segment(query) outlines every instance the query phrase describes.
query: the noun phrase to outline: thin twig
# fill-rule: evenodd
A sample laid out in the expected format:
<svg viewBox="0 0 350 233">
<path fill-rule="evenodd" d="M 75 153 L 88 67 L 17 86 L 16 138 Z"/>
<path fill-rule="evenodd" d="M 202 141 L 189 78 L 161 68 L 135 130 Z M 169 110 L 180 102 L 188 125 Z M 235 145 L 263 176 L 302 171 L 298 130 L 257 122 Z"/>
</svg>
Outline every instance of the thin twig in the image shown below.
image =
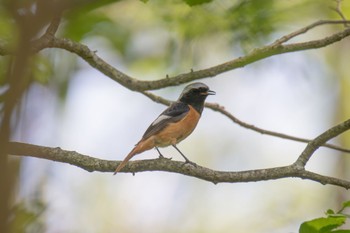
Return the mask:
<svg viewBox="0 0 350 233">
<path fill-rule="evenodd" d="M 309 142 L 307 146 L 298 158 L 296 162 L 295 161 L 295 165 L 301 167 L 305 167 L 306 164 L 309 160 L 315 151 L 325 143 L 331 139 L 337 136 L 350 129 L 350 119 L 349 119 L 329 129 L 317 137 L 313 140 Z"/>
<path fill-rule="evenodd" d="M 263 134 L 271 136 L 294 141 L 298 142 L 307 143 L 308 143 L 312 141 L 312 139 L 309 139 L 297 137 L 285 134 L 272 131 L 263 129 L 255 126 L 251 124 L 246 123 L 240 120 L 227 111 L 221 106 L 217 104 L 210 103 L 206 103 L 206 105 L 205 106 L 213 110 L 213 111 L 217 111 L 221 113 L 226 116 L 234 122 L 243 127 L 260 133 Z M 326 143 L 321 146 L 324 147 L 347 153 L 350 153 L 350 149 L 348 149 L 335 145 L 328 143 Z"/>
<path fill-rule="evenodd" d="M 342 0 L 335 0 L 336 4 L 337 4 L 336 7 L 331 7 L 331 9 L 333 9 L 344 21 L 348 21 L 347 20 L 345 16 L 342 12 L 341 7 Z M 350 27 L 349 22 L 344 22 L 344 27 L 349 27 L 349 25 Z"/>
<path fill-rule="evenodd" d="M 235 123 L 247 129 L 249 129 L 259 133 L 271 136 L 303 143 L 308 143 L 312 141 L 312 139 L 309 139 L 297 137 L 285 134 L 272 131 L 263 129 L 255 126 L 251 124 L 246 123 L 240 120 L 231 114 L 230 112 L 226 111 L 224 107 L 219 105 L 220 104 L 212 103 L 205 103 L 205 107 L 206 107 L 214 111 L 219 112 L 227 117 Z M 166 105 L 170 105 L 171 101 L 161 97 L 149 92 L 143 92 L 141 93 L 156 102 L 159 103 Z M 326 143 L 321 146 L 325 147 L 346 153 L 350 153 L 350 149 L 348 149 L 335 145 L 328 143 Z"/>
<path fill-rule="evenodd" d="M 32 50 L 34 53 L 48 47 L 50 42 L 55 39 L 55 35 L 59 27 L 61 20 L 61 13 L 57 13 L 56 16 L 54 16 L 46 30 L 44 34 L 38 39 L 32 42 Z"/>
<path fill-rule="evenodd" d="M 61 13 L 59 13 L 55 16 L 54 16 L 46 31 L 44 35 L 50 36 L 51 37 L 55 36 L 56 33 L 60 24 L 61 18 Z"/>
<path fill-rule="evenodd" d="M 350 23 L 350 21 L 345 19 L 343 20 L 320 20 L 313 23 L 296 31 L 293 32 L 278 39 L 270 45 L 273 46 L 277 46 L 282 44 L 299 35 L 303 34 L 316 27 L 319 26 L 327 24 L 343 24 Z"/>
</svg>

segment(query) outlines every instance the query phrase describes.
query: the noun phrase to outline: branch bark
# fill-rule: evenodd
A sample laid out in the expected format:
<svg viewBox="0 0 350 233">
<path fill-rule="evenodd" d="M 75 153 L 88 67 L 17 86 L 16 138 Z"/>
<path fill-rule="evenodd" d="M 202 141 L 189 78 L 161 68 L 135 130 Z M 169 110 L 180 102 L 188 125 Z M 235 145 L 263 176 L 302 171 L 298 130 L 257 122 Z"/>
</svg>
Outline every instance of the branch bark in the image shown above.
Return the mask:
<svg viewBox="0 0 350 233">
<path fill-rule="evenodd" d="M 298 43 L 293 43 L 284 45 L 283 43 L 294 37 L 306 32 L 311 29 L 319 25 L 348 23 L 348 20 L 321 20 L 282 37 L 269 45 L 256 49 L 246 55 L 218 65 L 209 68 L 196 71 L 191 70 L 190 72 L 177 75 L 173 77 L 166 76 L 165 78 L 159 80 L 149 81 L 144 81 L 131 77 L 110 65 L 97 55 L 95 51 L 90 50 L 87 46 L 65 38 L 64 39 L 56 38 L 53 34 L 50 40 L 42 40 L 36 41 L 32 49 L 34 53 L 46 48 L 60 48 L 76 54 L 92 66 L 110 78 L 127 88 L 131 90 L 140 92 L 148 90 L 153 90 L 185 83 L 196 80 L 210 77 L 214 77 L 222 73 L 242 67 L 255 62 L 275 55 L 304 50 L 314 49 L 328 46 L 350 36 L 350 27 L 344 30 L 322 39 Z M 6 55 L 12 53 L 4 44 L 0 44 L 0 55 Z"/>
<path fill-rule="evenodd" d="M 195 166 L 178 161 L 174 161 L 162 158 L 156 159 L 132 161 L 127 164 L 121 172 L 134 174 L 138 172 L 153 171 L 162 171 L 182 174 L 211 182 L 215 184 L 222 183 L 234 183 L 251 182 L 272 180 L 293 177 L 311 180 L 318 182 L 324 185 L 329 184 L 349 189 L 350 187 L 350 182 L 348 181 L 315 173 L 302 169 L 294 164 L 287 166 L 272 168 L 233 172 L 225 171 L 218 171 L 197 165 Z M 116 161 L 104 160 L 96 158 L 73 151 L 68 151 L 57 148 L 46 147 L 16 142 L 10 142 L 9 154 L 14 155 L 35 157 L 70 164 L 78 167 L 90 172 L 98 171 L 99 172 L 113 172 L 121 161 Z"/>
<path fill-rule="evenodd" d="M 228 183 L 247 182 L 269 180 L 291 177 L 295 177 L 312 180 L 324 184 L 330 184 L 349 189 L 350 187 L 350 181 L 322 175 L 305 170 L 305 166 L 316 150 L 329 140 L 337 136 L 350 129 L 350 119 L 349 119 L 329 129 L 310 142 L 295 162 L 288 166 L 264 169 L 234 172 L 217 171 L 197 165 L 185 164 L 183 162 L 167 160 L 163 158 L 148 160 L 130 161 L 121 172 L 129 172 L 133 173 L 147 171 L 163 171 L 172 172 L 194 177 L 215 183 Z M 13 155 L 30 156 L 40 158 L 71 164 L 88 171 L 113 172 L 121 161 L 112 161 L 99 159 L 73 151 L 68 151 L 57 148 L 46 147 L 16 142 L 10 142 L 8 148 L 8 154 Z"/>
<path fill-rule="evenodd" d="M 343 122 L 331 128 L 320 135 L 313 140 L 309 142 L 305 149 L 294 164 L 299 167 L 304 167 L 311 157 L 316 150 L 329 140 L 337 136 L 350 129 L 350 119 L 348 120 Z"/>
<path fill-rule="evenodd" d="M 107 63 L 94 52 L 90 50 L 87 46 L 72 41 L 68 39 L 62 39 L 56 38 L 49 43 L 47 47 L 56 48 L 60 48 L 75 53 L 95 68 L 120 84 L 129 89 L 135 91 L 140 91 L 153 90 L 171 86 L 178 85 L 200 79 L 217 76 L 219 74 L 242 67 L 255 62 L 278 54 L 314 49 L 324 47 L 339 41 L 349 36 L 350 34 L 350 27 L 344 30 L 322 39 L 299 43 L 293 43 L 285 45 L 276 42 L 271 44 L 254 50 L 246 55 L 221 64 L 206 69 L 195 71 L 192 70 L 187 73 L 177 75 L 173 77 L 167 77 L 159 80 L 149 81 L 144 81 L 138 80 L 127 75 Z"/>
</svg>

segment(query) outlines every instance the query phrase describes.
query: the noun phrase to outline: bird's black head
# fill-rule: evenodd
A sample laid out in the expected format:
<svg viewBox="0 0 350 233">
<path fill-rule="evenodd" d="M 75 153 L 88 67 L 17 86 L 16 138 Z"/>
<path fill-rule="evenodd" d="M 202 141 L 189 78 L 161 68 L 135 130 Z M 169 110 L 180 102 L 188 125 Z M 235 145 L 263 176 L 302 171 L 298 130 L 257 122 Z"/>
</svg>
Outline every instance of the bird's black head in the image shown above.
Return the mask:
<svg viewBox="0 0 350 233">
<path fill-rule="evenodd" d="M 198 83 L 193 83 L 185 87 L 180 96 L 178 100 L 179 101 L 190 105 L 196 109 L 199 113 L 202 113 L 204 105 L 205 98 L 209 95 L 215 95 L 215 92 L 210 90 L 208 86 L 202 83 L 196 82 Z"/>
</svg>

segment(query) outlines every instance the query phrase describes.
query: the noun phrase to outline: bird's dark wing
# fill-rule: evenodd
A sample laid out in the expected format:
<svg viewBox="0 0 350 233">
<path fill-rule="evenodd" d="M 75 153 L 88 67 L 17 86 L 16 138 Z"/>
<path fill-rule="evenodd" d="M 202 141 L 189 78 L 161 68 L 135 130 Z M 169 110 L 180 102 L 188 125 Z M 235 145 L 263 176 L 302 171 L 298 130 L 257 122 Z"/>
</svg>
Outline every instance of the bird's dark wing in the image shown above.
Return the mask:
<svg viewBox="0 0 350 233">
<path fill-rule="evenodd" d="M 180 102 L 175 102 L 169 106 L 166 110 L 161 113 L 158 117 L 148 128 L 144 134 L 142 138 L 145 139 L 151 136 L 152 135 L 156 134 L 166 127 L 168 124 L 176 122 L 180 120 L 187 114 L 190 109 L 188 105 L 184 103 Z"/>
</svg>

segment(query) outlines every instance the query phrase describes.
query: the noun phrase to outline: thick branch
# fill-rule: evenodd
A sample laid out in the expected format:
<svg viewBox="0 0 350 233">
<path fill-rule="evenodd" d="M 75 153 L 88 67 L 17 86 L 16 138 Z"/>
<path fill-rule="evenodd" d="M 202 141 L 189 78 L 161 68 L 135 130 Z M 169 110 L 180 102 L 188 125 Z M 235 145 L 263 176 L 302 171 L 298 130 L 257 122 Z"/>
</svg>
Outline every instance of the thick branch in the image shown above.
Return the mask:
<svg viewBox="0 0 350 233">
<path fill-rule="evenodd" d="M 294 165 L 281 167 L 234 172 L 221 171 L 217 171 L 197 165 L 196 167 L 189 164 L 186 165 L 182 162 L 165 159 L 154 159 L 150 160 L 142 160 L 129 162 L 122 172 L 128 172 L 133 173 L 147 171 L 163 171 L 177 173 L 216 183 L 234 183 L 263 181 L 293 177 L 312 180 L 324 184 L 330 184 L 342 187 L 348 189 L 350 188 L 350 182 L 336 178 L 324 176 L 301 169 Z M 53 148 L 15 142 L 11 142 L 10 145 L 9 154 L 14 155 L 28 156 L 46 159 L 70 164 L 81 168 L 90 172 L 96 171 L 103 172 L 113 172 L 121 161 L 112 161 L 99 159 L 85 155 L 80 154 L 76 152 L 63 150 L 59 148 Z"/>
<path fill-rule="evenodd" d="M 283 45 L 279 44 L 273 44 L 260 48 L 254 50 L 245 56 L 237 58 L 222 64 L 205 69 L 182 74 L 172 77 L 166 77 L 166 78 L 154 81 L 140 81 L 125 74 L 111 66 L 98 56 L 86 46 L 67 39 L 56 39 L 52 40 L 48 47 L 61 48 L 74 53 L 78 55 L 92 66 L 130 90 L 141 91 L 164 88 L 165 87 L 186 83 L 191 81 L 215 76 L 222 73 L 241 67 L 274 55 L 304 50 L 314 49 L 324 47 L 339 41 L 349 36 L 350 34 L 350 30 L 349 28 L 319 40 L 315 40 L 306 42 Z"/>
<path fill-rule="evenodd" d="M 96 54 L 96 52 L 89 49 L 88 46 L 73 41 L 68 39 L 60 39 L 54 37 L 47 46 L 53 48 L 61 48 L 78 55 L 92 66 L 104 74 L 125 87 L 131 90 L 139 90 L 143 88 L 146 89 L 152 89 L 152 86 L 147 86 L 147 82 L 143 81 L 139 81 L 136 79 L 131 77 L 115 68 L 111 65 L 106 62 Z"/>
<path fill-rule="evenodd" d="M 53 36 L 50 40 L 41 40 L 39 44 L 36 43 L 33 47 L 33 52 L 37 52 L 45 48 L 61 48 L 76 54 L 90 64 L 90 65 L 125 87 L 131 90 L 138 91 L 152 90 L 181 84 L 196 80 L 214 76 L 252 63 L 274 55 L 304 50 L 314 49 L 324 47 L 339 41 L 349 36 L 350 32 L 349 28 L 322 39 L 299 43 L 283 44 L 282 43 L 300 34 L 305 32 L 318 25 L 338 23 L 343 23 L 348 21 L 332 21 L 328 20 L 326 21 L 319 21 L 292 33 L 277 40 L 271 44 L 254 50 L 246 55 L 218 65 L 206 69 L 195 71 L 192 70 L 188 73 L 181 74 L 173 77 L 167 77 L 159 80 L 151 81 L 144 81 L 138 80 L 127 75 L 112 66 L 106 62 L 86 46 L 68 39 L 59 39 Z M 0 44 L 0 55 L 5 55 L 11 52 Z"/>
</svg>

